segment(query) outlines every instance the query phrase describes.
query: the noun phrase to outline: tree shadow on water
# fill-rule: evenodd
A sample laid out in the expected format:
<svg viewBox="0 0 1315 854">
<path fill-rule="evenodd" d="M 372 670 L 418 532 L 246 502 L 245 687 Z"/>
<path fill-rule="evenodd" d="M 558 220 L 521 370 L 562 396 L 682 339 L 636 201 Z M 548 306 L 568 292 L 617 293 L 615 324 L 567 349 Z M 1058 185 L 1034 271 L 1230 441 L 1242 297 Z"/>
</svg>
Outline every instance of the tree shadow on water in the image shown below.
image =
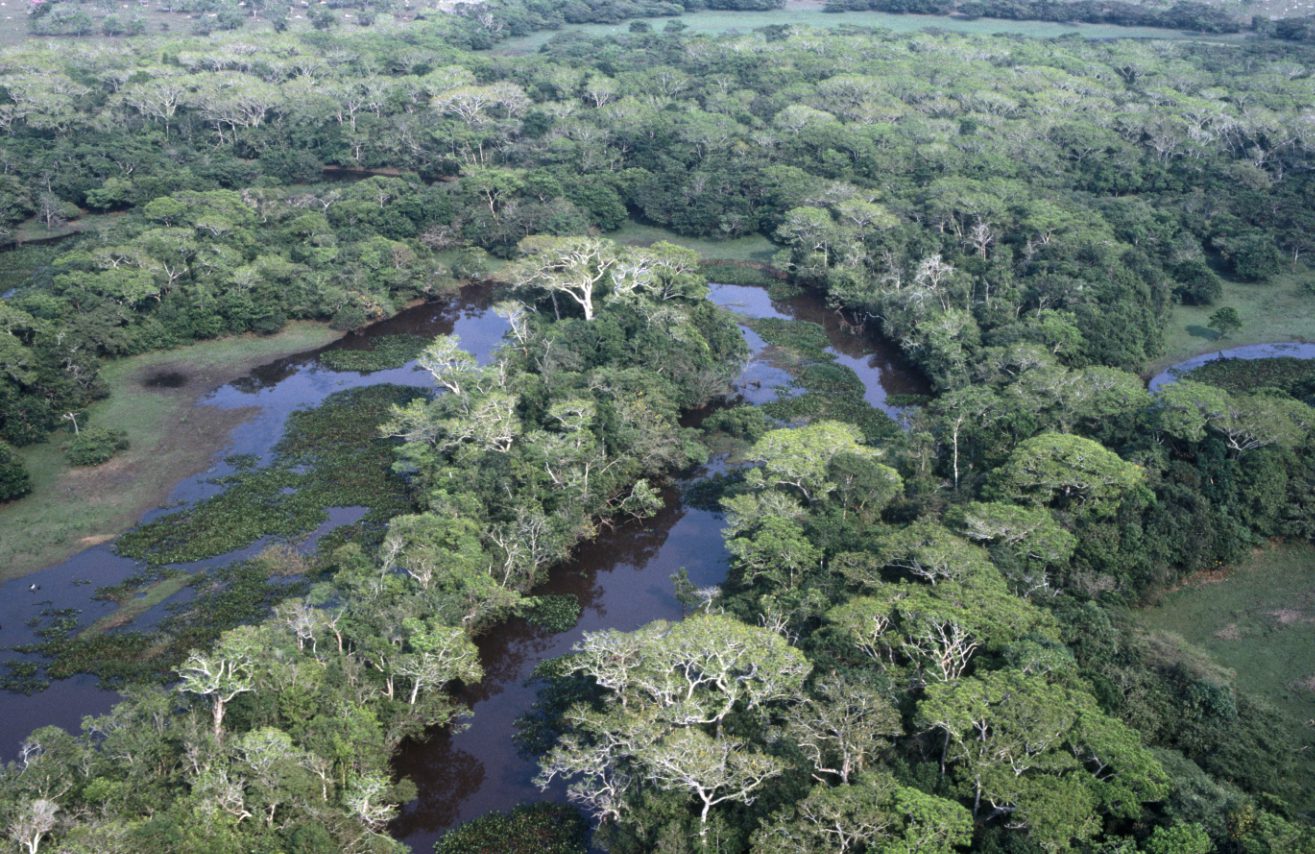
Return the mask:
<svg viewBox="0 0 1315 854">
<path fill-rule="evenodd" d="M 485 769 L 483 761 L 452 746 L 450 730 L 443 730 L 426 741 L 405 741 L 394 763 L 400 777 L 411 779 L 418 788 L 418 799 L 406 805 L 389 827 L 393 837 L 404 838 L 419 833 L 433 832 L 457 823 L 462 801 L 480 788 L 484 781 Z"/>
</svg>

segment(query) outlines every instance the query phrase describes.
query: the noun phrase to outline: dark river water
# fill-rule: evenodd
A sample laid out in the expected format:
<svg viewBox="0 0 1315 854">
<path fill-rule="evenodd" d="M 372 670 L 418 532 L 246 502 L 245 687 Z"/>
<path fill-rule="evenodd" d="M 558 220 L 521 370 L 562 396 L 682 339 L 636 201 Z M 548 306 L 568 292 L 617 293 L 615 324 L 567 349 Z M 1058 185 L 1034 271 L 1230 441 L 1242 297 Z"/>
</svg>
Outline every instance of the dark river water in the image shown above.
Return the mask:
<svg viewBox="0 0 1315 854">
<path fill-rule="evenodd" d="M 527 680 L 538 663 L 569 651 L 585 632 L 605 628 L 634 629 L 656 619 L 677 619 L 682 615 L 670 576 L 683 567 L 698 586 L 719 584 L 727 570 L 720 513 L 685 505 L 679 492 L 683 483 L 666 490 L 665 508 L 654 518 L 608 530 L 582 547 L 535 592 L 573 595 L 582 603 L 582 616 L 574 629 L 555 634 L 514 619 L 479 640 L 486 677 L 480 685 L 467 689 L 461 697 L 475 711 L 469 727 L 456 734 L 444 727 L 404 746 L 395 761 L 396 771 L 417 783 L 419 798 L 406 806 L 392 830 L 416 850 L 426 851 L 444 830 L 461 821 L 530 800 L 564 798 L 561 788 L 542 793 L 532 785 L 535 764 L 519 756 L 513 744 L 514 722 L 532 706 L 537 688 Z M 214 479 L 234 471 L 224 458 L 243 453 L 268 464 L 291 411 L 317 405 L 334 392 L 370 384 L 389 383 L 430 387 L 430 376 L 413 365 L 367 374 L 330 370 L 319 362 L 321 350 L 272 362 L 206 396 L 199 404 L 228 408 L 253 407 L 256 413 L 232 432 L 229 443 L 206 471 L 180 481 L 171 492 L 170 506 L 147 513 L 147 519 L 216 494 Z M 106 543 L 0 588 L 0 658 L 22 658 L 10 648 L 33 641 L 44 609 L 78 609 L 80 625 L 89 625 L 115 608 L 92 597 L 98 588 L 119 582 L 144 568 L 138 562 L 120 557 Z M 712 288 L 712 299 L 747 318 L 798 318 L 824 326 L 835 358 L 861 376 L 868 402 L 899 418 L 901 410 L 886 403 L 889 395 L 926 392 L 923 379 L 899 360 L 892 347 L 866 335 L 852 333 L 813 295 L 774 303 L 761 288 L 718 284 Z M 472 286 L 451 299 L 418 306 L 334 344 L 330 348 L 362 348 L 375 336 L 398 334 L 434 335 L 456 332 L 465 348 L 485 362 L 507 329 L 491 310 L 490 290 Z M 0 757 L 13 758 L 23 738 L 35 727 L 52 724 L 76 731 L 83 716 L 106 712 L 119 695 L 99 688 L 89 676 L 54 682 L 47 690 L 30 696 L 0 692 Z M 743 326 L 752 356 L 734 385 L 734 398 L 759 405 L 774 398 L 791 380 L 759 337 Z M 297 545 L 310 551 L 320 535 L 360 517 L 361 508 L 334 508 L 326 522 Z M 197 573 L 252 556 L 269 543 L 262 540 L 236 552 L 181 566 Z M 193 593 L 189 587 L 136 620 L 129 629 L 150 628 Z M 716 460 L 687 479 L 698 479 L 722 464 Z"/>
<path fill-rule="evenodd" d="M 479 641 L 485 680 L 460 696 L 475 712 L 466 729 L 455 734 L 448 728 L 437 729 L 425 740 L 405 743 L 394 764 L 398 773 L 416 782 L 420 796 L 405 808 L 391 830 L 416 851 L 428 851 L 445 829 L 464 821 L 531 800 L 565 800 L 561 783 L 541 793 L 532 782 L 538 767 L 518 753 L 514 740 L 516 720 L 533 706 L 537 687 L 530 679 L 537 664 L 570 651 L 586 632 L 609 628 L 632 630 L 658 619 L 679 619 L 682 614 L 671 576 L 683 567 L 696 586 L 716 585 L 725 579 L 729 560 L 721 538 L 722 514 L 684 504 L 679 487 L 708 473 L 705 468 L 667 492 L 665 509 L 654 518 L 607 531 L 578 550 L 570 561 L 552 571 L 549 581 L 534 592 L 575 595 L 583 609 L 581 619 L 570 631 L 554 634 L 517 619 Z M 774 303 L 760 287 L 713 285 L 712 300 L 747 318 L 791 318 L 818 322 L 826 330 L 832 355 L 862 377 L 868 402 L 899 418 L 900 410 L 886 403 L 888 395 L 926 392 L 925 380 L 899 359 L 892 345 L 844 329 L 837 315 L 812 294 Z M 791 376 L 772 362 L 769 349 L 751 330 L 741 327 L 750 345 L 750 359 L 734 385 L 736 397 L 757 405 L 770 401 Z M 710 470 L 722 464 L 713 459 Z"/>
<path fill-rule="evenodd" d="M 583 615 L 572 629 L 556 634 L 514 619 L 478 640 L 486 678 L 460 695 L 475 713 L 465 729 L 439 728 L 403 746 L 393 764 L 397 773 L 414 781 L 420 794 L 397 818 L 391 831 L 417 851 L 427 851 L 443 831 L 460 822 L 527 801 L 564 799 L 560 785 L 541 793 L 532 783 L 537 767 L 517 752 L 513 739 L 516 719 L 531 708 L 537 693 L 530 675 L 539 663 L 569 651 L 585 632 L 607 628 L 632 630 L 656 619 L 681 618 L 671 576 L 683 567 L 697 586 L 720 584 L 728 568 L 720 513 L 685 504 L 681 488 L 725 464 L 716 459 L 665 491 L 665 508 L 652 519 L 604 530 L 597 539 L 580 547 L 535 593 L 567 594 L 579 599 Z M 412 365 L 371 374 L 330 370 L 319 362 L 320 350 L 268 363 L 243 379 L 215 390 L 198 404 L 228 408 L 253 407 L 256 413 L 232 432 L 229 443 L 206 471 L 180 481 L 170 494 L 171 509 L 204 499 L 221 489 L 212 480 L 234 470 L 225 457 L 247 453 L 268 464 L 291 411 L 317 405 L 334 392 L 379 382 L 430 387 L 430 376 Z M 757 286 L 713 285 L 711 299 L 745 318 L 791 318 L 816 322 L 825 329 L 833 357 L 861 377 L 867 402 L 899 419 L 903 412 L 889 402 L 893 395 L 926 393 L 925 380 L 901 360 L 893 345 L 849 328 L 813 294 L 776 302 Z M 112 605 L 92 598 L 97 588 L 119 582 L 142 569 L 140 563 L 117 556 L 108 544 L 86 550 L 66 561 L 0 587 L 0 660 L 21 658 L 11 647 L 33 641 L 44 609 L 77 609 L 83 626 L 114 610 Z M 418 306 L 329 346 L 333 348 L 363 348 L 375 336 L 401 334 L 432 336 L 454 332 L 479 360 L 487 361 L 506 330 L 505 322 L 491 312 L 492 293 L 485 287 L 469 287 L 450 299 Z M 0 757 L 13 758 L 23 738 L 35 727 L 52 724 L 76 731 L 83 716 L 106 712 L 119 695 L 99 688 L 90 676 L 60 681 L 31 697 L 0 691 Z M 743 325 L 751 356 L 734 384 L 732 399 L 759 405 L 789 391 L 790 375 L 773 361 L 771 348 Z M 1192 359 L 1152 379 L 1152 390 L 1212 358 L 1315 357 L 1315 344 L 1241 347 Z M 322 534 L 360 517 L 363 508 L 332 508 L 326 522 L 296 545 L 309 552 Z M 182 566 L 197 573 L 254 555 L 268 543 L 262 540 L 236 552 Z M 187 587 L 169 601 L 145 613 L 129 629 L 149 629 L 193 593 Z M 170 508 L 147 513 L 148 520 Z"/>
<path fill-rule="evenodd" d="M 209 468 L 174 485 L 166 506 L 145 514 L 144 521 L 215 494 L 222 489 L 212 481 L 235 470 L 224 458 L 249 453 L 267 464 L 291 411 L 316 406 L 335 391 L 384 382 L 430 388 L 430 375 L 411 366 L 368 374 L 332 370 L 320 364 L 318 355 L 328 349 L 368 347 L 370 337 L 395 334 L 437 335 L 455 332 L 475 356 L 486 361 L 506 330 L 506 323 L 489 310 L 489 289 L 471 286 L 449 300 L 421 305 L 316 351 L 283 359 L 262 366 L 243 379 L 215 390 L 197 405 L 227 408 L 255 407 L 255 414 L 236 428 Z M 119 583 L 144 569 L 143 563 L 116 555 L 108 542 L 79 553 L 65 561 L 19 579 L 0 584 L 0 661 L 25 660 L 13 647 L 34 642 L 47 610 L 78 609 L 80 625 L 85 626 L 114 611 L 115 604 L 93 598 L 99 588 Z M 76 732 L 83 716 L 107 712 L 119 695 L 99 688 L 93 677 L 77 677 L 52 683 L 45 691 L 26 696 L 0 690 L 0 760 L 13 759 L 23 739 L 36 727 L 53 724 Z M 361 516 L 361 508 L 332 508 L 327 521 L 298 544 L 303 550 L 312 551 L 318 538 L 338 525 L 351 523 Z M 202 571 L 252 557 L 271 542 L 263 539 L 235 552 L 180 566 L 185 570 Z M 168 615 L 168 606 L 186 601 L 194 592 L 186 588 L 141 617 L 127 629 L 149 628 Z"/>
<path fill-rule="evenodd" d="M 403 746 L 394 762 L 396 772 L 417 784 L 418 799 L 406 805 L 391 830 L 415 850 L 427 851 L 443 831 L 460 822 L 527 801 L 564 799 L 561 785 L 541 793 L 533 784 L 536 765 L 519 754 L 513 740 L 516 719 L 532 708 L 537 688 L 530 677 L 537 664 L 570 651 L 585 632 L 608 628 L 632 630 L 654 620 L 681 618 L 671 575 L 684 568 L 697 586 L 720 584 L 728 570 L 720 513 L 685 504 L 681 488 L 725 464 L 716 459 L 665 491 L 665 508 L 652 519 L 607 529 L 555 570 L 536 593 L 573 595 L 582 605 L 582 617 L 572 629 L 556 634 L 513 619 L 478 640 L 486 678 L 460 695 L 475 713 L 464 729 L 439 728 Z M 233 431 L 228 445 L 205 471 L 180 481 L 171 492 L 170 507 L 149 512 L 147 519 L 213 495 L 221 488 L 212 481 L 234 470 L 224 458 L 246 453 L 268 464 L 291 411 L 318 405 L 335 392 L 380 382 L 429 387 L 431 378 L 413 365 L 371 374 L 330 370 L 319 362 L 320 350 L 272 362 L 206 396 L 198 405 L 254 408 L 255 414 Z M 893 395 L 926 393 L 925 380 L 902 361 L 893 345 L 849 328 L 813 294 L 774 302 L 761 287 L 713 285 L 711 299 L 745 318 L 791 318 L 816 322 L 825 329 L 833 358 L 859 375 L 867 402 L 899 419 L 904 413 L 889 402 Z M 97 588 L 119 582 L 142 569 L 142 564 L 117 556 L 108 544 L 86 550 L 66 561 L 0 587 L 0 660 L 22 659 L 11 647 L 34 641 L 45 609 L 77 609 L 83 626 L 113 611 L 113 605 L 92 598 Z M 485 287 L 469 287 L 450 299 L 418 306 L 329 346 L 333 348 L 363 348 L 375 336 L 401 334 L 432 336 L 454 332 L 477 358 L 487 362 L 507 327 L 490 309 L 493 294 Z M 106 712 L 119 697 L 87 676 L 60 681 L 31 697 L 0 691 L 0 756 L 10 759 L 31 729 L 52 724 L 76 731 L 83 716 Z M 759 405 L 789 391 L 790 375 L 773 361 L 771 348 L 743 325 L 751 356 L 734 384 L 732 399 Z M 1242 347 L 1198 357 L 1153 378 L 1152 390 L 1212 358 L 1315 357 L 1315 344 L 1283 344 Z M 327 531 L 360 518 L 362 507 L 331 508 L 327 521 L 296 545 L 308 552 Z M 181 566 L 198 573 L 252 556 L 269 543 L 262 540 L 236 552 Z M 193 593 L 189 587 L 143 615 L 128 628 L 149 629 Z"/>
</svg>

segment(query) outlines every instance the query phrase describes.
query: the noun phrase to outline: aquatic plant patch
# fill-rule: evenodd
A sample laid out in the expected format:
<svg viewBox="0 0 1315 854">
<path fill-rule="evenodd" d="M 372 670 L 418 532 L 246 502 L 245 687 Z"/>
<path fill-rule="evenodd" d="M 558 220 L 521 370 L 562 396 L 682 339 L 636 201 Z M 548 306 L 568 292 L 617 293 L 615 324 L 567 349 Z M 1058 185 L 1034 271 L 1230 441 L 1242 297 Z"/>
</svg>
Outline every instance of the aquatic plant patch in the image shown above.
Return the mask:
<svg viewBox="0 0 1315 854">
<path fill-rule="evenodd" d="M 320 408 L 292 413 L 284 437 L 275 450 L 275 461 L 269 468 L 242 471 L 222 479 L 226 491 L 194 506 L 166 516 L 125 534 L 115 545 L 120 554 L 157 563 L 181 563 L 229 553 L 266 536 L 291 538 L 308 533 L 325 521 L 329 507 L 355 505 L 368 507 L 367 519 L 380 524 L 409 507 L 404 483 L 391 472 L 393 441 L 378 437 L 377 428 L 394 405 L 404 404 L 420 394 L 417 390 L 387 385 L 345 391 L 328 398 Z"/>
<path fill-rule="evenodd" d="M 321 364 L 335 371 L 353 371 L 361 373 L 368 373 L 401 367 L 418 357 L 430 339 L 414 335 L 389 335 L 370 339 L 371 346 L 365 349 L 331 349 L 320 354 L 319 359 Z"/>
<path fill-rule="evenodd" d="M 813 322 L 773 318 L 754 318 L 744 322 L 775 350 L 772 357 L 793 375 L 793 382 L 786 393 L 761 407 L 766 416 L 788 423 L 827 419 L 849 422 L 859 427 L 868 442 L 875 442 L 896 434 L 900 428 L 891 418 L 866 403 L 863 382 L 852 369 L 835 363 L 824 328 Z"/>
</svg>

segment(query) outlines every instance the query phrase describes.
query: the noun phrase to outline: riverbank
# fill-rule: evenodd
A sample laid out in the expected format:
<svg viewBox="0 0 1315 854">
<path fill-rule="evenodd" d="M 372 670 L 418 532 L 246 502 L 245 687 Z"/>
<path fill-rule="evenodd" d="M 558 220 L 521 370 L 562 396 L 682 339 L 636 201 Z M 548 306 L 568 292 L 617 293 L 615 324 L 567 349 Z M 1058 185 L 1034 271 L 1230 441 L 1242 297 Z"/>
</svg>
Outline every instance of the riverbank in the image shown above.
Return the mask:
<svg viewBox="0 0 1315 854">
<path fill-rule="evenodd" d="M 252 414 L 252 410 L 197 406 L 204 395 L 272 360 L 324 346 L 343 335 L 322 324 L 297 321 L 274 336 L 243 336 L 203 342 L 176 349 L 149 353 L 108 363 L 100 374 L 110 388 L 110 397 L 91 406 L 85 422 L 130 433 L 131 448 L 103 465 L 89 468 L 71 468 L 63 458 L 64 435 L 57 433 L 47 442 L 19 450 L 33 479 L 33 492 L 21 500 L 0 506 L 0 581 L 16 578 L 65 559 L 84 549 L 111 539 L 137 522 L 144 513 L 164 502 L 177 482 L 206 468 L 214 454 L 227 445 L 230 432 Z"/>
<path fill-rule="evenodd" d="M 1315 336 L 1315 294 L 1302 293 L 1301 286 L 1311 273 L 1285 273 L 1265 283 L 1224 282 L 1224 295 L 1211 306 L 1174 305 L 1165 329 L 1163 354 L 1147 367 L 1147 376 L 1158 374 L 1169 367 L 1196 356 L 1251 344 L 1286 342 L 1310 342 Z M 1208 325 L 1210 315 L 1223 306 L 1234 307 L 1242 323 L 1239 330 L 1222 340 Z"/>
</svg>

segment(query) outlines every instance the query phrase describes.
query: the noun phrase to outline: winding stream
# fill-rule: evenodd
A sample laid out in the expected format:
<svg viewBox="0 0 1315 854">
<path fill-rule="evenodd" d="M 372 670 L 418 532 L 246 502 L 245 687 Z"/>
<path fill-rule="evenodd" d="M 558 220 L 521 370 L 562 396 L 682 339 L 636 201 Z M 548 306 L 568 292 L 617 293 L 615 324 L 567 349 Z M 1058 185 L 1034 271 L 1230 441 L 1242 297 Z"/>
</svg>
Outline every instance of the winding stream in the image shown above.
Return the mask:
<svg viewBox="0 0 1315 854">
<path fill-rule="evenodd" d="M 728 569 L 720 513 L 684 503 L 682 487 L 725 464 L 715 460 L 665 492 L 665 508 L 654 518 L 608 530 L 576 551 L 573 559 L 555 569 L 536 593 L 568 594 L 578 598 L 583 614 L 574 628 L 557 634 L 513 619 L 478 641 L 486 679 L 460 696 L 476 713 L 462 732 L 439 727 L 422 740 L 405 743 L 395 760 L 395 771 L 417 783 L 418 798 L 404 808 L 391 830 L 416 850 L 427 850 L 443 831 L 460 822 L 526 801 L 565 798 L 560 785 L 541 793 L 532 783 L 536 765 L 518 754 L 513 739 L 516 719 L 530 709 L 537 692 L 530 676 L 538 663 L 569 651 L 584 632 L 606 628 L 632 630 L 656 619 L 679 619 L 682 613 L 670 576 L 683 567 L 697 586 L 721 583 Z M 291 411 L 317 405 L 334 392 L 383 382 L 429 388 L 431 378 L 413 365 L 369 374 L 330 370 L 318 361 L 321 350 L 270 363 L 206 396 L 197 407 L 255 407 L 255 415 L 233 431 L 228 444 L 207 470 L 177 483 L 170 497 L 171 507 L 152 511 L 146 518 L 204 499 L 221 489 L 212 480 L 234 471 L 225 458 L 246 453 L 268 464 Z M 867 402 L 899 419 L 903 412 L 889 401 L 892 395 L 926 392 L 925 381 L 902 361 L 892 344 L 852 332 L 813 294 L 774 302 L 761 287 L 713 285 L 711 299 L 745 318 L 786 318 L 818 322 L 826 332 L 832 356 L 862 379 Z M 0 659 L 17 657 L 9 648 L 36 639 L 30 621 L 47 608 L 77 608 L 84 627 L 115 608 L 92 597 L 96 589 L 119 582 L 142 569 L 140 563 L 117 556 L 108 544 L 89 549 L 66 561 L 0 587 Z M 448 300 L 418 306 L 329 346 L 333 348 L 365 348 L 372 337 L 400 334 L 434 336 L 454 331 L 477 358 L 486 362 L 507 327 L 491 310 L 489 289 L 471 286 Z M 119 695 L 99 688 L 91 677 L 76 677 L 29 697 L 0 691 L 0 756 L 12 757 L 24 737 L 38 726 L 53 724 L 75 731 L 84 715 L 106 712 Z M 792 381 L 763 340 L 742 324 L 752 354 L 734 385 L 735 399 L 757 405 L 772 401 Z M 1154 377 L 1152 390 L 1213 358 L 1315 357 L 1315 344 L 1275 344 L 1241 347 L 1190 359 Z M 333 508 L 327 521 L 297 545 L 310 551 L 320 535 L 359 517 L 360 508 Z M 130 628 L 149 628 L 192 593 L 189 587 L 142 615 Z M 233 553 L 181 566 L 199 572 L 251 556 L 266 544 L 263 540 Z"/>
<path fill-rule="evenodd" d="M 683 567 L 697 586 L 716 585 L 725 579 L 729 561 L 721 537 L 723 522 L 721 513 L 686 505 L 680 488 L 723 466 L 717 459 L 665 493 L 665 508 L 655 518 L 611 529 L 577 550 L 571 561 L 553 570 L 548 581 L 533 592 L 572 595 L 582 604 L 582 617 L 571 630 L 555 634 L 515 619 L 479 641 L 485 679 L 458 697 L 475 711 L 468 728 L 454 734 L 450 728 L 437 728 L 424 740 L 405 743 L 394 763 L 397 772 L 417 783 L 419 798 L 406 806 L 391 831 L 417 851 L 428 851 L 444 830 L 463 821 L 529 801 L 565 799 L 564 787 L 560 783 L 541 793 L 532 782 L 537 770 L 535 762 L 518 754 L 514 740 L 516 719 L 531 709 L 538 688 L 531 680 L 534 668 L 543 661 L 567 653 L 585 632 L 609 628 L 630 631 L 657 619 L 679 620 L 683 612 L 675 596 L 672 575 Z M 886 402 L 889 395 L 925 392 L 925 381 L 900 359 L 893 345 L 845 331 L 838 316 L 812 294 L 774 302 L 761 287 L 712 285 L 710 299 L 744 317 L 793 319 L 817 322 L 826 330 L 832 356 L 861 376 L 867 401 L 898 419 L 902 411 Z M 770 401 L 791 381 L 791 375 L 773 363 L 771 351 L 753 331 L 741 325 L 750 347 L 750 358 L 734 386 L 736 397 L 757 406 Z"/>
<path fill-rule="evenodd" d="M 677 487 L 666 490 L 665 510 L 644 523 L 618 526 L 583 547 L 536 592 L 574 595 L 581 602 L 583 614 L 575 628 L 557 635 L 515 620 L 479 639 L 486 679 L 461 697 L 476 710 L 471 727 L 459 733 L 439 728 L 424 741 L 406 744 L 396 761 L 397 771 L 416 781 L 420 796 L 404 810 L 393 830 L 418 850 L 426 850 L 442 831 L 460 821 L 529 800 L 564 797 L 560 789 L 541 794 L 532 784 L 535 765 L 517 755 L 512 740 L 515 720 L 530 708 L 537 689 L 526 682 L 537 663 L 567 652 L 585 631 L 611 627 L 630 630 L 656 619 L 681 617 L 670 576 L 683 566 L 697 585 L 717 584 L 727 569 L 720 513 L 685 505 Z M 256 414 L 236 428 L 209 468 L 174 485 L 167 507 L 147 513 L 146 520 L 207 498 L 222 489 L 213 480 L 235 471 L 226 458 L 243 453 L 268 464 L 291 411 L 318 405 L 336 391 L 382 383 L 430 387 L 430 377 L 413 365 L 369 374 L 330 370 L 319 362 L 320 350 L 272 362 L 202 398 L 197 407 L 253 408 Z M 115 609 L 114 604 L 93 598 L 97 589 L 120 582 L 143 569 L 142 563 L 115 555 L 111 544 L 102 544 L 24 578 L 0 585 L 0 660 L 23 659 L 12 647 L 33 642 L 46 609 L 77 609 L 79 625 L 86 627 Z M 716 284 L 711 298 L 747 318 L 791 318 L 816 322 L 826 330 L 833 357 L 863 378 L 866 400 L 898 418 L 901 410 L 887 403 L 887 395 L 923 391 L 922 379 L 899 360 L 894 348 L 845 330 L 837 316 L 811 295 L 774 303 L 761 288 Z M 507 327 L 491 310 L 489 289 L 471 286 L 449 300 L 417 306 L 324 349 L 367 347 L 372 337 L 401 334 L 431 336 L 454 332 L 477 358 L 486 362 Z M 119 694 L 98 687 L 94 678 L 84 676 L 55 682 L 44 691 L 28 696 L 0 691 L 0 756 L 11 757 L 32 729 L 51 724 L 75 731 L 84 716 L 107 712 Z M 743 325 L 752 354 L 734 389 L 737 398 L 756 405 L 772 400 L 792 378 L 773 362 L 771 348 Z M 149 629 L 194 594 L 186 588 L 136 619 L 127 629 Z M 179 566 L 190 572 L 209 570 L 255 555 L 268 543 L 263 540 L 228 554 Z M 359 518 L 360 508 L 333 508 L 327 521 L 297 545 L 309 551 L 328 530 Z M 143 383 L 171 379 L 143 376 Z"/>
</svg>

